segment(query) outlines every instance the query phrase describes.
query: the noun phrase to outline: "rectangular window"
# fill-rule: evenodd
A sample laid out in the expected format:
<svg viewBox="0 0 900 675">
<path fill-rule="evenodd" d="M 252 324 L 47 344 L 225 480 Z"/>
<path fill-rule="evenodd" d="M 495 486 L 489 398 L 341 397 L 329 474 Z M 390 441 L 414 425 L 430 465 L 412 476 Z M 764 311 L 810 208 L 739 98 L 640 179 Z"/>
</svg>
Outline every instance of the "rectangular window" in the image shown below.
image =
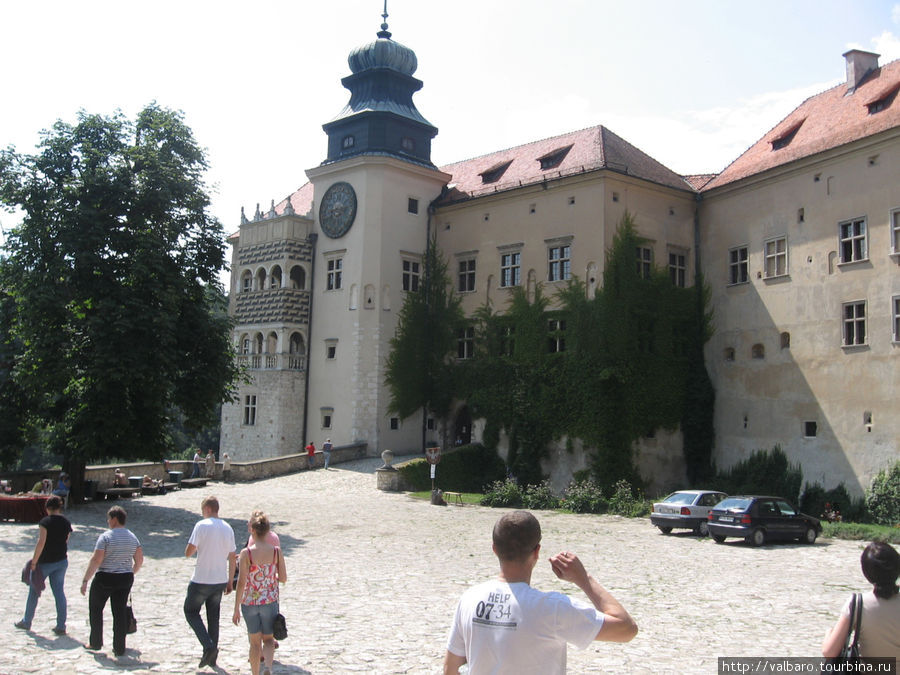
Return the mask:
<svg viewBox="0 0 900 675">
<path fill-rule="evenodd" d="M 246 395 L 244 399 L 244 415 L 243 424 L 246 426 L 254 426 L 256 421 L 257 399 L 257 395 Z"/>
<path fill-rule="evenodd" d="M 839 224 L 840 254 L 840 262 L 843 263 L 855 262 L 867 259 L 867 246 L 866 223 L 865 218 L 859 218 Z"/>
<path fill-rule="evenodd" d="M 475 259 L 459 261 L 458 270 L 458 292 L 462 293 L 467 292 L 473 292 L 475 289 L 475 277 L 476 263 Z"/>
<path fill-rule="evenodd" d="M 503 356 L 510 357 L 514 355 L 515 349 L 515 327 L 511 325 L 501 326 L 500 345 L 500 355 Z"/>
<path fill-rule="evenodd" d="M 330 360 L 335 359 L 336 357 L 337 340 L 326 340 L 326 358 Z"/>
<path fill-rule="evenodd" d="M 548 249 L 548 281 L 552 282 L 569 280 L 571 276 L 570 245 L 553 246 Z"/>
<path fill-rule="evenodd" d="M 686 284 L 686 255 L 682 253 L 669 252 L 669 265 L 670 279 L 673 285 L 677 287 L 684 288 Z"/>
<path fill-rule="evenodd" d="M 327 260 L 327 279 L 326 286 L 327 290 L 338 290 L 342 288 L 342 258 L 331 258 Z"/>
<path fill-rule="evenodd" d="M 418 199 L 412 198 L 408 198 L 408 212 L 411 214 L 418 214 L 419 210 L 419 203 Z"/>
<path fill-rule="evenodd" d="M 390 429 L 393 430 L 398 430 L 400 426 L 400 423 L 399 418 L 395 417 L 391 417 L 393 418 L 390 418 Z"/>
<path fill-rule="evenodd" d="M 435 421 L 433 417 L 428 417 L 426 423 L 426 429 L 429 430 L 434 430 L 435 428 Z"/>
<path fill-rule="evenodd" d="M 739 247 L 729 250 L 729 284 L 747 283 L 749 279 L 748 247 Z"/>
<path fill-rule="evenodd" d="M 520 278 L 521 252 L 501 254 L 500 287 L 510 287 L 520 285 L 521 280 Z"/>
<path fill-rule="evenodd" d="M 331 428 L 332 420 L 332 416 L 329 414 L 327 414 L 322 416 L 322 428 L 329 429 Z"/>
<path fill-rule="evenodd" d="M 891 253 L 900 254 L 900 209 L 891 212 Z"/>
<path fill-rule="evenodd" d="M 652 248 L 640 246 L 636 248 L 636 254 L 637 272 L 639 277 L 645 279 L 650 279 L 652 268 Z"/>
<path fill-rule="evenodd" d="M 782 276 L 787 275 L 787 241 L 786 237 L 780 237 L 765 242 L 765 274 L 766 278 Z"/>
<path fill-rule="evenodd" d="M 458 353 L 457 355 L 459 359 L 471 359 L 474 355 L 474 327 L 471 326 L 458 329 Z"/>
<path fill-rule="evenodd" d="M 865 301 L 858 301 L 843 304 L 843 346 L 849 346 L 862 345 L 866 344 L 866 305 Z"/>
<path fill-rule="evenodd" d="M 410 292 L 418 292 L 420 276 L 420 262 L 404 259 L 402 262 L 402 290 Z"/>
<path fill-rule="evenodd" d="M 900 342 L 900 296 L 894 296 L 891 301 L 892 303 L 892 316 L 893 338 L 893 342 Z"/>
<path fill-rule="evenodd" d="M 565 336 L 566 324 L 565 320 L 559 319 L 555 319 L 548 322 L 548 351 L 551 353 L 557 353 L 565 351 Z"/>
<path fill-rule="evenodd" d="M 804 421 L 804 437 L 813 438 L 817 436 L 817 421 Z"/>
</svg>

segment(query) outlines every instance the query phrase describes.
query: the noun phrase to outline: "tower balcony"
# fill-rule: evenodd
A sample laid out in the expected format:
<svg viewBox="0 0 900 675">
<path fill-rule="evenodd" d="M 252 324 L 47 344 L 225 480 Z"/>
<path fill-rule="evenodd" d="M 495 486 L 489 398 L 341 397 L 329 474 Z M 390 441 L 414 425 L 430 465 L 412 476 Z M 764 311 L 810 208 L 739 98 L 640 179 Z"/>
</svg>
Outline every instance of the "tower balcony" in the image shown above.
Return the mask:
<svg viewBox="0 0 900 675">
<path fill-rule="evenodd" d="M 236 357 L 238 365 L 246 368 L 250 370 L 281 370 L 302 371 L 306 371 L 306 355 L 298 353 L 278 353 L 274 354 L 266 353 L 261 354 L 241 354 Z"/>
</svg>

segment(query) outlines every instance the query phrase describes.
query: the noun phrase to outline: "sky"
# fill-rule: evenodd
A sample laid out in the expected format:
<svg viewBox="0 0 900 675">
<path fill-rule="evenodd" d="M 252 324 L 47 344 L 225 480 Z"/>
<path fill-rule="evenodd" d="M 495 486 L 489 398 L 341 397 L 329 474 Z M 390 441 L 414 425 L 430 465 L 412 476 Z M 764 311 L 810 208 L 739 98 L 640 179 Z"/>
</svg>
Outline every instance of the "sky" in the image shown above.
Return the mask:
<svg viewBox="0 0 900 675">
<path fill-rule="evenodd" d="M 845 80 L 844 52 L 855 47 L 880 53 L 882 64 L 900 58 L 900 3 L 876 0 L 716 0 L 612 2 L 608 0 L 456 0 L 451 3 L 426 0 L 388 0 L 388 23 L 394 39 L 415 51 L 424 88 L 413 97 L 418 109 L 438 130 L 431 157 L 438 166 L 563 133 L 601 124 L 680 174 L 719 172 L 808 97 Z M 131 118 L 150 101 L 181 111 L 208 156 L 212 210 L 228 234 L 238 229 L 241 206 L 251 217 L 258 202 L 263 211 L 307 182 L 304 170 L 318 166 L 326 156 L 326 137 L 321 127 L 339 113 L 350 97 L 339 81 L 350 73 L 346 58 L 351 50 L 377 38 L 384 0 L 281 1 L 131 0 L 0 2 L 0 61 L 4 69 L 0 94 L 0 147 L 15 146 L 20 153 L 34 152 L 40 133 L 59 119 L 74 123 L 78 110 L 109 115 L 119 109 Z M 7 231 L 17 223 L 18 215 L 0 212 L 0 227 Z"/>
</svg>

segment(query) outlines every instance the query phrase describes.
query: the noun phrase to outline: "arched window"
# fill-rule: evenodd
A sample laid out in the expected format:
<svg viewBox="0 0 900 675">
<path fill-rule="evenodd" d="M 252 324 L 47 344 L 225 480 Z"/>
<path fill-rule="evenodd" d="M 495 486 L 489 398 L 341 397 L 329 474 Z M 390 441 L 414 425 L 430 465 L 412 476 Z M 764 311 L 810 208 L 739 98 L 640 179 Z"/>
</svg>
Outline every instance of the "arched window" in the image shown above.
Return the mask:
<svg viewBox="0 0 900 675">
<path fill-rule="evenodd" d="M 305 352 L 303 336 L 299 332 L 295 332 L 290 335 L 289 350 L 290 354 L 304 354 Z"/>
<path fill-rule="evenodd" d="M 781 348 L 786 349 L 790 348 L 790 332 L 782 332 L 780 338 L 781 336 Z"/>
<path fill-rule="evenodd" d="M 753 359 L 765 359 L 765 349 L 763 345 L 759 343 L 752 345 L 751 355 Z"/>
<path fill-rule="evenodd" d="M 271 354 L 277 353 L 278 339 L 277 335 L 274 331 L 269 333 L 266 342 L 266 353 Z"/>
<path fill-rule="evenodd" d="M 254 354 L 259 354 L 263 353 L 264 338 L 262 333 L 257 333 L 255 337 Z"/>
<path fill-rule="evenodd" d="M 272 289 L 278 289 L 282 287 L 282 273 L 280 265 L 275 265 L 272 269 L 270 276 L 269 287 Z"/>
<path fill-rule="evenodd" d="M 240 345 L 240 354 L 245 355 L 249 355 L 251 352 L 251 341 L 250 337 L 246 334 L 241 336 Z"/>
<path fill-rule="evenodd" d="M 735 349 L 732 347 L 726 347 L 724 351 L 724 361 L 735 361 Z"/>
<path fill-rule="evenodd" d="M 256 288 L 259 290 L 264 290 L 266 287 L 266 280 L 267 274 L 265 268 L 260 268 L 257 272 L 257 281 Z"/>
<path fill-rule="evenodd" d="M 305 269 L 301 266 L 298 265 L 291 268 L 290 275 L 290 286 L 292 289 L 303 290 L 305 289 L 305 275 L 306 277 Z"/>
<path fill-rule="evenodd" d="M 252 290 L 252 273 L 248 270 L 243 272 L 241 279 L 241 292 L 248 292 Z"/>
<path fill-rule="evenodd" d="M 295 332 L 290 335 L 289 343 L 288 368 L 292 370 L 303 370 L 305 361 L 305 348 L 303 336 L 299 332 Z"/>
</svg>

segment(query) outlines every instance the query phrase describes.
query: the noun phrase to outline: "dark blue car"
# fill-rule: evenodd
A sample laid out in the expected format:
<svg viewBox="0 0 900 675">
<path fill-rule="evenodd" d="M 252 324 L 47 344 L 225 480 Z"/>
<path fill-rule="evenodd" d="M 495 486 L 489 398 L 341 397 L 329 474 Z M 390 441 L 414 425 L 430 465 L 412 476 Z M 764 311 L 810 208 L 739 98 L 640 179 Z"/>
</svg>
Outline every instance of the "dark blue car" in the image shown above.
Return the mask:
<svg viewBox="0 0 900 675">
<path fill-rule="evenodd" d="M 819 519 L 799 512 L 792 504 L 783 498 L 770 496 L 734 496 L 724 499 L 709 511 L 707 524 L 709 533 L 717 543 L 722 543 L 729 537 L 740 537 L 753 546 L 760 546 L 771 540 L 797 540 L 810 544 L 814 543 L 822 528 Z"/>
</svg>

